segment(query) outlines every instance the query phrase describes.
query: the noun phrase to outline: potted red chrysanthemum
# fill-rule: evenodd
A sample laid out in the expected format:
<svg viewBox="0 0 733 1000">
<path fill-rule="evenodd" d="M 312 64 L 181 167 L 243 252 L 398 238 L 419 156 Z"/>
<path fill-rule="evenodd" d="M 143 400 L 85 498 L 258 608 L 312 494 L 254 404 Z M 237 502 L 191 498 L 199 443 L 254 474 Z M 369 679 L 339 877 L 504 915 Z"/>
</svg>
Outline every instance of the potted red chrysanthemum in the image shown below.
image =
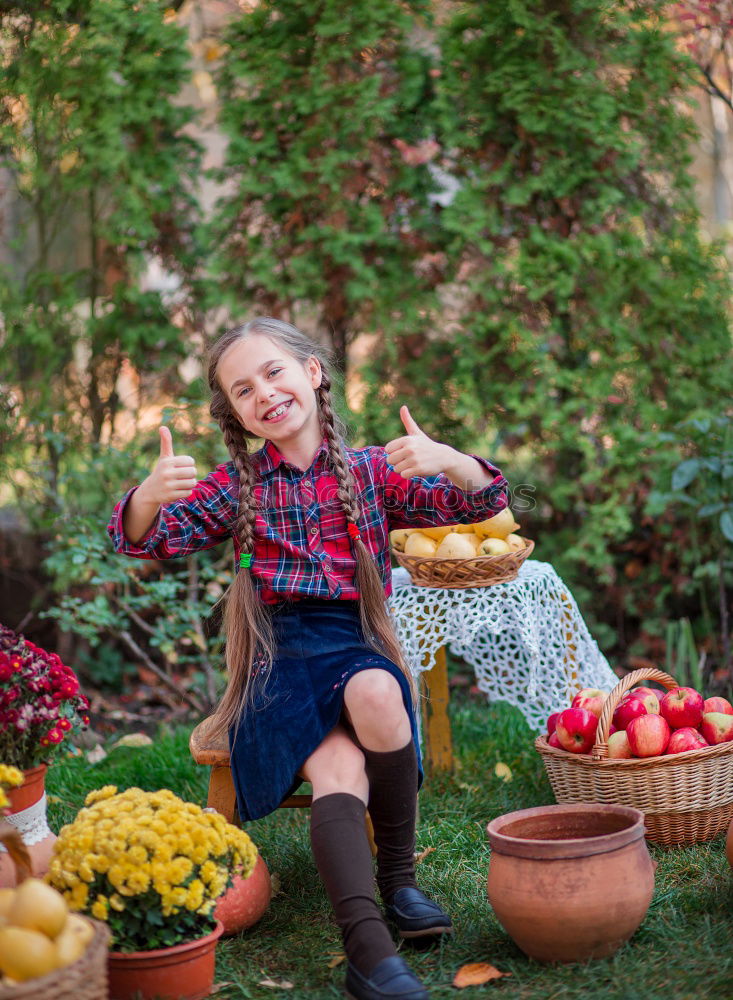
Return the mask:
<svg viewBox="0 0 733 1000">
<path fill-rule="evenodd" d="M 46 820 L 45 775 L 48 765 L 59 752 L 70 733 L 89 724 L 87 713 L 89 702 L 79 689 L 79 682 L 73 670 L 62 662 L 57 654 L 45 651 L 0 623 L 0 763 L 20 769 L 24 776 L 23 785 L 9 790 L 10 806 L 5 811 L 8 819 L 19 831 L 31 855 L 34 875 L 45 873 L 55 837 L 49 829 Z M 5 857 L 0 857 L 0 885 L 14 884 L 15 872 Z"/>
</svg>

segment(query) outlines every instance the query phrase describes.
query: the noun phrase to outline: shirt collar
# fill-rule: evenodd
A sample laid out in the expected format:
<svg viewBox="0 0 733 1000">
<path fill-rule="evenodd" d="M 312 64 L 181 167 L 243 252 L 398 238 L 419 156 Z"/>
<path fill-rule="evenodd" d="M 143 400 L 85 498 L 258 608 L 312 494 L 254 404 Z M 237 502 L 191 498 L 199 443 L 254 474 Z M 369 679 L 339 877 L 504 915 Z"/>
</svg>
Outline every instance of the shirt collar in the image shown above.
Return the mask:
<svg viewBox="0 0 733 1000">
<path fill-rule="evenodd" d="M 255 453 L 252 458 L 257 462 L 259 474 L 265 476 L 275 472 L 282 465 L 297 472 L 298 475 L 302 475 L 302 470 L 298 469 L 288 463 L 274 443 L 266 441 L 262 449 Z M 325 466 L 328 454 L 328 443 L 325 435 L 311 465 L 315 471 L 321 471 Z"/>
</svg>

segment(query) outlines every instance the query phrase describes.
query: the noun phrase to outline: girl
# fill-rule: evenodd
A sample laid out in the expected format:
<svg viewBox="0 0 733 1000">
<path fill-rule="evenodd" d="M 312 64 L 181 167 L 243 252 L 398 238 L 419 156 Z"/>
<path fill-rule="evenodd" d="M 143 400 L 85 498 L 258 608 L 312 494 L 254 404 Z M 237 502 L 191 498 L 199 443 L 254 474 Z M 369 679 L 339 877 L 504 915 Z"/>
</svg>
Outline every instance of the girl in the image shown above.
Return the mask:
<svg viewBox="0 0 733 1000">
<path fill-rule="evenodd" d="M 343 426 L 332 408 L 330 367 L 324 350 L 288 323 L 260 317 L 223 335 L 212 348 L 209 366 L 212 415 L 219 424 L 232 459 L 198 482 L 192 458 L 175 455 L 169 430 L 162 426 L 160 457 L 151 475 L 117 505 L 109 529 L 117 551 L 143 558 L 172 558 L 233 538 L 238 571 L 228 593 L 225 612 L 228 686 L 216 714 L 222 731 L 228 731 L 240 819 L 256 819 L 274 810 L 303 779 L 312 784 L 311 839 L 314 858 L 342 933 L 348 962 L 345 992 L 357 1000 L 423 1000 L 429 994 L 397 952 L 374 895 L 372 861 L 365 828 L 365 808 L 369 808 L 377 850 L 377 882 L 386 911 L 403 938 L 413 940 L 451 932 L 451 919 L 416 887 L 414 864 L 416 797 L 422 777 L 414 707 L 414 686 L 389 618 L 385 598 L 392 592 L 387 532 L 392 528 L 481 521 L 507 506 L 507 482 L 492 464 L 435 441 L 422 432 L 404 406 L 399 412 L 407 433 L 383 447 L 353 450 L 345 446 Z M 252 439 L 264 439 L 264 448 L 250 452 Z"/>
</svg>

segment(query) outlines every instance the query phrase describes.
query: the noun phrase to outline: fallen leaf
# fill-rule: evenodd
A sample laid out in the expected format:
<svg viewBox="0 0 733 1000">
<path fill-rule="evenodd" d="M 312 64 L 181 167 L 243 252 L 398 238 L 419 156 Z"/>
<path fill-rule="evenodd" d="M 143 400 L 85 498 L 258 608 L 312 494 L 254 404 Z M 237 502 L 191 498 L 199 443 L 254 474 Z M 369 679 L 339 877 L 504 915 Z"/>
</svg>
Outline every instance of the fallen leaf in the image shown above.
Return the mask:
<svg viewBox="0 0 733 1000">
<path fill-rule="evenodd" d="M 426 857 L 437 849 L 434 847 L 429 847 L 416 854 L 415 852 L 414 859 L 415 864 L 418 864 L 426 858 Z"/>
<path fill-rule="evenodd" d="M 464 988 L 470 986 L 481 985 L 490 981 L 496 979 L 512 975 L 508 973 L 501 972 L 491 965 L 487 963 L 468 963 L 460 967 L 453 980 L 453 985 L 458 988 Z"/>
<path fill-rule="evenodd" d="M 270 877 L 271 885 L 271 898 L 273 898 L 281 893 L 281 878 L 278 872 L 273 872 Z"/>
<path fill-rule="evenodd" d="M 508 765 L 502 762 L 499 762 L 495 765 L 494 772 L 497 777 L 506 782 L 511 782 L 513 778 L 512 772 Z"/>
<path fill-rule="evenodd" d="M 277 989 L 292 989 L 294 984 L 286 980 L 277 981 L 268 977 L 258 983 L 258 985 L 265 987 Z"/>
<path fill-rule="evenodd" d="M 140 732 L 125 734 L 111 746 L 110 749 L 121 747 L 133 747 L 133 748 L 149 746 L 153 745 L 153 740 L 147 734 Z"/>
<path fill-rule="evenodd" d="M 334 968 L 343 962 L 346 958 L 345 954 L 336 954 L 328 963 L 328 968 L 330 969 Z"/>
<path fill-rule="evenodd" d="M 101 744 L 97 744 L 96 746 L 87 752 L 87 759 L 89 763 L 95 764 L 100 762 L 106 758 L 107 754 Z"/>
<path fill-rule="evenodd" d="M 237 983 L 232 981 L 222 981 L 224 982 L 215 983 L 212 987 L 210 992 L 212 996 L 213 995 L 223 990 L 228 988 L 237 986 Z"/>
</svg>

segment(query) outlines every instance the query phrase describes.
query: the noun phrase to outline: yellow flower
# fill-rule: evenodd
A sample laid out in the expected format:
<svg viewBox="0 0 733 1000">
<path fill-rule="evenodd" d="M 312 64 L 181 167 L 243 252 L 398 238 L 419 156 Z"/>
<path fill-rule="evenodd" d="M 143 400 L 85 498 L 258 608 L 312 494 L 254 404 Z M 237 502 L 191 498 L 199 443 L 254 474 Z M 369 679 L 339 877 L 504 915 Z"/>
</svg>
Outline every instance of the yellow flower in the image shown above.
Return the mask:
<svg viewBox="0 0 733 1000">
<path fill-rule="evenodd" d="M 91 910 L 91 915 L 100 920 L 105 921 L 107 918 L 109 910 L 109 905 L 106 897 L 100 895 L 92 905 Z"/>
<path fill-rule="evenodd" d="M 24 779 L 22 771 L 15 767 L 8 765 L 0 764 L 0 783 L 12 787 L 17 787 L 21 785 Z"/>
<path fill-rule="evenodd" d="M 85 805 L 90 806 L 97 802 L 111 798 L 117 794 L 117 787 L 113 785 L 108 785 L 93 791 L 88 794 L 85 800 Z"/>
<path fill-rule="evenodd" d="M 0 786 L 0 809 L 4 809 L 10 805 L 10 801 L 7 797 L 3 789 Z"/>
<path fill-rule="evenodd" d="M 143 869 L 139 869 L 129 874 L 126 881 L 126 886 L 125 895 L 141 895 L 146 892 L 150 885 L 150 875 Z"/>
<path fill-rule="evenodd" d="M 186 908 L 191 911 L 197 911 L 202 904 L 204 897 L 204 885 L 200 879 L 194 879 L 188 888 L 188 892 L 185 904 Z"/>
<path fill-rule="evenodd" d="M 119 912 L 125 911 L 125 903 L 119 895 L 115 893 L 109 897 L 109 904 L 111 908 Z"/>
</svg>

